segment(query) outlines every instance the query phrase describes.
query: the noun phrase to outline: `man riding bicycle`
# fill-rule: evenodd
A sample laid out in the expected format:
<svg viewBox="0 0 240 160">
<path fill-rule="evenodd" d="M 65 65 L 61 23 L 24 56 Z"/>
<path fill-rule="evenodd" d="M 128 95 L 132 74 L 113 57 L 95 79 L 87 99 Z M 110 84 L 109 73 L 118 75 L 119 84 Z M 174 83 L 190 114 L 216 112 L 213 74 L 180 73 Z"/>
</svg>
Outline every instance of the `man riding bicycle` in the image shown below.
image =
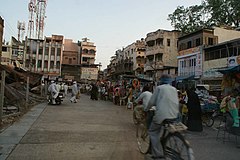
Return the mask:
<svg viewBox="0 0 240 160">
<path fill-rule="evenodd" d="M 160 135 L 162 124 L 162 122 L 166 119 L 175 119 L 178 117 L 179 113 L 179 103 L 177 89 L 174 87 L 170 85 L 172 81 L 172 79 L 170 75 L 165 75 L 165 74 L 161 76 L 160 81 L 160 85 L 156 87 L 156 88 L 148 104 L 147 109 L 148 111 L 152 106 L 156 106 L 156 108 L 150 127 L 148 131 L 150 139 L 151 149 L 152 158 L 156 160 L 164 158 L 163 153 L 162 146 L 160 142 Z"/>
</svg>

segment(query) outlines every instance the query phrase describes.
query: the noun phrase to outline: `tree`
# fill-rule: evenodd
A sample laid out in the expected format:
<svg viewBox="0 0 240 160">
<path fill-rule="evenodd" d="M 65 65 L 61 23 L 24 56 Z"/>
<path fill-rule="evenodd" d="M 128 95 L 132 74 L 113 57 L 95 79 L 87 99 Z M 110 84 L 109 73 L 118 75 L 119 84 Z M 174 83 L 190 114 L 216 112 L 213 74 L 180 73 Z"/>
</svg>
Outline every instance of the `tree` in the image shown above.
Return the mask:
<svg viewBox="0 0 240 160">
<path fill-rule="evenodd" d="M 190 6 L 186 8 L 183 6 L 178 6 L 176 10 L 171 14 L 168 15 L 168 20 L 172 21 L 171 22 L 171 25 L 176 29 L 181 31 L 184 33 L 189 33 L 197 30 L 203 28 L 214 26 L 219 26 L 223 25 L 235 27 L 239 27 L 240 25 L 240 1 L 238 0 L 204 0 L 201 5 L 196 5 Z"/>
<path fill-rule="evenodd" d="M 206 9 L 211 15 L 211 21 L 217 25 L 226 25 L 230 26 L 239 27 L 240 25 L 240 1 L 238 0 L 205 0 L 206 5 Z"/>
<path fill-rule="evenodd" d="M 207 27 L 210 25 L 208 20 L 206 19 L 205 18 L 205 7 L 202 3 L 202 5 L 194 5 L 186 8 L 183 6 L 178 6 L 176 10 L 171 14 L 168 15 L 168 20 L 172 21 L 171 22 L 171 25 L 177 30 L 183 31 L 181 32 L 184 33 L 189 33 L 197 30 L 203 27 L 203 26 Z"/>
</svg>

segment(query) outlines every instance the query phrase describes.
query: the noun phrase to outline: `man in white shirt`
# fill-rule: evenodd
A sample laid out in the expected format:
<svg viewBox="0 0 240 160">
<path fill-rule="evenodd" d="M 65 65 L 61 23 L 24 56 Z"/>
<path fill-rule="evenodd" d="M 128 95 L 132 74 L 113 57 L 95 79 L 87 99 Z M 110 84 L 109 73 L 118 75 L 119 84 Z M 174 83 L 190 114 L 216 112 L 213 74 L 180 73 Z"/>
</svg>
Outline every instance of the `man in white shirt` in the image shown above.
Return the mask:
<svg viewBox="0 0 240 160">
<path fill-rule="evenodd" d="M 175 119 L 178 117 L 179 113 L 179 103 L 177 89 L 169 84 L 173 83 L 172 82 L 172 79 L 170 75 L 165 75 L 165 74 L 161 76 L 160 81 L 160 85 L 156 87 L 156 88 L 148 104 L 147 109 L 148 111 L 152 106 L 156 106 L 156 109 L 149 130 L 148 130 L 151 143 L 151 148 L 152 158 L 156 160 L 163 158 L 163 152 L 162 147 L 160 141 L 160 135 L 162 123 L 165 119 Z"/>
</svg>

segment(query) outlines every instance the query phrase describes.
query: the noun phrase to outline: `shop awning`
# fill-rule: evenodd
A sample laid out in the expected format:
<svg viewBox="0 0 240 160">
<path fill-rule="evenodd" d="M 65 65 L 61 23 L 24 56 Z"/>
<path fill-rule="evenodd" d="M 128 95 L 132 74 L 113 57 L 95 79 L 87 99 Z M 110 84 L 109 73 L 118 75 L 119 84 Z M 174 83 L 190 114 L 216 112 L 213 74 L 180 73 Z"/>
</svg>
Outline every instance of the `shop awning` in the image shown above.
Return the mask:
<svg viewBox="0 0 240 160">
<path fill-rule="evenodd" d="M 189 75 L 187 76 L 180 76 L 176 77 L 176 81 L 190 80 L 194 80 L 195 75 Z"/>
<path fill-rule="evenodd" d="M 223 74 L 234 73 L 240 73 L 240 65 L 236 66 L 234 66 L 222 69 L 216 70 L 219 72 Z"/>
</svg>

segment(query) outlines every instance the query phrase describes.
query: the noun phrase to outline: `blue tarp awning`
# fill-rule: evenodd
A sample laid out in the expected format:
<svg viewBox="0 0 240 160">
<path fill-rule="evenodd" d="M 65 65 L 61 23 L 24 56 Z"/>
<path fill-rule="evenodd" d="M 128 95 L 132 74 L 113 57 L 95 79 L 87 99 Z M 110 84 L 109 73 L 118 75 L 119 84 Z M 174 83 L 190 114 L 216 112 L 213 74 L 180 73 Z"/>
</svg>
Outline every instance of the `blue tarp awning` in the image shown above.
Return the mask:
<svg viewBox="0 0 240 160">
<path fill-rule="evenodd" d="M 234 66 L 222 69 L 218 69 L 217 71 L 223 74 L 234 73 L 240 73 L 240 65 L 236 66 Z"/>
</svg>

